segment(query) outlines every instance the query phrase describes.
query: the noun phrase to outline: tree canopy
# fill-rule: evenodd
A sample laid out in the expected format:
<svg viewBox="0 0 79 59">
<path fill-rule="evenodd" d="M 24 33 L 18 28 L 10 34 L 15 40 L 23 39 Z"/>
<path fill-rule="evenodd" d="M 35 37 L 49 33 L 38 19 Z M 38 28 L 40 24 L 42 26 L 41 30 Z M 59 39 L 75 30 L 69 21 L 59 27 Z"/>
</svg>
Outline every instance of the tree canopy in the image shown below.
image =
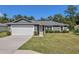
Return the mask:
<svg viewBox="0 0 79 59">
<path fill-rule="evenodd" d="M 77 24 L 79 24 L 79 12 L 77 12 L 77 7 L 73 5 L 71 5 L 67 6 L 67 7 L 64 11 L 64 13 L 63 11 L 64 15 L 60 14 L 62 13 L 58 14 L 59 13 L 52 15 L 54 16 L 51 15 L 46 18 L 42 17 L 41 16 L 40 20 L 45 21 L 46 20 L 50 21 L 54 21 L 62 23 L 65 23 L 70 25 L 70 28 L 75 28 L 73 27 Z M 2 23 L 11 22 L 20 18 L 25 18 L 29 20 L 34 20 L 36 19 L 32 16 L 20 15 L 22 14 L 15 15 L 11 18 L 7 17 L 7 14 L 5 13 L 4 12 L 3 16 L 0 17 L 0 23 Z"/>
<path fill-rule="evenodd" d="M 0 23 L 5 23 L 9 22 L 9 18 L 6 16 L 8 15 L 4 13 L 3 16 L 0 17 Z"/>
</svg>

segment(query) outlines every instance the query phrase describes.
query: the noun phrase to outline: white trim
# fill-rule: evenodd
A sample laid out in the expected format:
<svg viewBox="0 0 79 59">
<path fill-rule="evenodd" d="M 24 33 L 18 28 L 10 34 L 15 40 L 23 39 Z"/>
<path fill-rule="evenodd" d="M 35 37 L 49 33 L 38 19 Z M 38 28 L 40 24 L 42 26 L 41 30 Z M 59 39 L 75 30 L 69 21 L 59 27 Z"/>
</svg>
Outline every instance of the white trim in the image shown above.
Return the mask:
<svg viewBox="0 0 79 59">
<path fill-rule="evenodd" d="M 52 29 L 53 31 L 53 27 L 52 25 Z"/>
</svg>

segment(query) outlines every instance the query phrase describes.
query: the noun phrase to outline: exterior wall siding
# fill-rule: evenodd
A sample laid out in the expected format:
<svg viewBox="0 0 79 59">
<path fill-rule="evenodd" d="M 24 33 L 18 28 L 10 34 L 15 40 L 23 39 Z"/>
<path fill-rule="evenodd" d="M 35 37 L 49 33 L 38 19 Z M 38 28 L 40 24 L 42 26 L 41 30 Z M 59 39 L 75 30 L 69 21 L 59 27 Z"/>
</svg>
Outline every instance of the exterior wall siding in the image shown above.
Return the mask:
<svg viewBox="0 0 79 59">
<path fill-rule="evenodd" d="M 53 31 L 61 31 L 61 27 L 53 27 Z"/>
<path fill-rule="evenodd" d="M 45 30 L 49 30 L 52 29 L 54 31 L 59 31 L 68 30 L 68 27 L 65 27 L 63 26 L 64 27 L 58 26 L 59 27 L 55 26 L 57 27 L 53 26 L 45 26 Z"/>
<path fill-rule="evenodd" d="M 49 29 L 47 30 L 51 30 L 52 29 L 54 31 L 61 31 L 61 27 L 57 27 L 53 26 L 55 27 L 51 26 L 47 26 L 46 25 L 45 30 Z"/>
<path fill-rule="evenodd" d="M 63 30 L 68 30 L 68 27 L 63 27 Z"/>
</svg>

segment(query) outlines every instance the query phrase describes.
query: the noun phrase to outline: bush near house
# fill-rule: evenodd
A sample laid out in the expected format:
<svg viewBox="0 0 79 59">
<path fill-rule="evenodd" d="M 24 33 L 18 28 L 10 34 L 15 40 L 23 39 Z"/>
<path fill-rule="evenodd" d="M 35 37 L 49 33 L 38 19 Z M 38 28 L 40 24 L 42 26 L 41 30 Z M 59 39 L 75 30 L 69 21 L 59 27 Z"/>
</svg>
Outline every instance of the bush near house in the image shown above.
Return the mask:
<svg viewBox="0 0 79 59">
<path fill-rule="evenodd" d="M 68 33 L 70 31 L 65 30 L 61 31 L 57 31 L 49 30 L 44 31 L 47 33 Z"/>
<path fill-rule="evenodd" d="M 79 25 L 76 25 L 74 28 L 73 32 L 75 32 L 73 33 L 79 35 Z"/>
<path fill-rule="evenodd" d="M 69 31 L 65 30 L 63 30 L 62 33 L 69 33 Z"/>
<path fill-rule="evenodd" d="M 11 35 L 11 32 L 7 31 L 7 35 Z"/>
<path fill-rule="evenodd" d="M 38 32 L 36 31 L 34 31 L 34 35 L 38 35 Z"/>
<path fill-rule="evenodd" d="M 0 33 L 0 37 L 3 37 L 11 35 L 12 34 L 8 31 L 3 31 L 1 32 Z"/>
<path fill-rule="evenodd" d="M 48 30 L 48 29 L 44 31 L 47 33 L 53 33 L 53 31 L 52 30 Z"/>
<path fill-rule="evenodd" d="M 76 29 L 72 32 L 74 32 L 74 34 L 79 35 L 79 29 Z"/>
</svg>

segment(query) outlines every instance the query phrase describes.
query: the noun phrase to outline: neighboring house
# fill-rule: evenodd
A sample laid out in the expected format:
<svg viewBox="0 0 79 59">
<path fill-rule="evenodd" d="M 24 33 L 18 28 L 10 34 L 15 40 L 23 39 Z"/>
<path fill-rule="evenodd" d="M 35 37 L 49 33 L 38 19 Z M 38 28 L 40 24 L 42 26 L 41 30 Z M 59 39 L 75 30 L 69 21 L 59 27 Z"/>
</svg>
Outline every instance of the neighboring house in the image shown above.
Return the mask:
<svg viewBox="0 0 79 59">
<path fill-rule="evenodd" d="M 32 35 L 30 36 L 34 35 L 34 31 L 37 31 L 40 36 L 43 36 L 43 31 L 44 33 L 46 29 L 52 29 L 53 31 L 57 31 L 68 30 L 68 25 L 66 24 L 56 22 L 52 21 L 33 21 L 32 19 L 32 21 L 25 19 L 19 19 L 11 23 L 7 23 L 7 24 L 10 28 L 11 34 L 14 35 Z"/>
</svg>

